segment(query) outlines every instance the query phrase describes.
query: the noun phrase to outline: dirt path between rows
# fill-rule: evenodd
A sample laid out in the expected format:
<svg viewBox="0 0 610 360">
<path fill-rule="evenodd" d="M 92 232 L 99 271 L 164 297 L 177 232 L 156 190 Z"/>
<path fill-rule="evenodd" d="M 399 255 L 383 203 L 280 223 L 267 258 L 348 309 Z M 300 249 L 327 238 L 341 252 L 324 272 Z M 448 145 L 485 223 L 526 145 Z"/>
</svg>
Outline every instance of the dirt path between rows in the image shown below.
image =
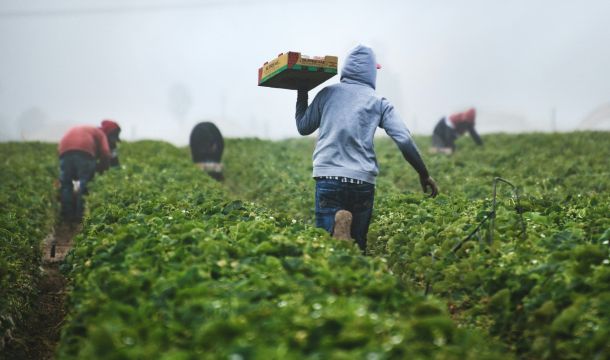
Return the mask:
<svg viewBox="0 0 610 360">
<path fill-rule="evenodd" d="M 34 299 L 31 313 L 13 333 L 12 340 L 8 342 L 1 358 L 10 359 L 54 359 L 56 347 L 60 338 L 61 329 L 66 313 L 64 304 L 65 300 L 67 280 L 60 271 L 59 267 L 72 246 L 74 237 L 80 232 L 82 226 L 57 225 L 52 233 L 43 240 L 43 262 L 42 266 L 43 272 L 38 285 L 38 297 Z M 54 240 L 56 245 L 54 257 L 51 257 Z"/>
</svg>

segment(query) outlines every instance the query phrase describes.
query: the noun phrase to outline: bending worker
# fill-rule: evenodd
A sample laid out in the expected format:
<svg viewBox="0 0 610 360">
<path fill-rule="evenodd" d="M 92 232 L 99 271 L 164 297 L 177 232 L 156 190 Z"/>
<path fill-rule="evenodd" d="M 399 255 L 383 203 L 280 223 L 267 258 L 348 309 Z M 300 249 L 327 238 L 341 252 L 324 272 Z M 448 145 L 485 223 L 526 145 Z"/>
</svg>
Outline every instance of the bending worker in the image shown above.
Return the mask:
<svg viewBox="0 0 610 360">
<path fill-rule="evenodd" d="M 373 209 L 375 185 L 378 167 L 373 141 L 377 127 L 383 128 L 394 141 L 408 163 L 418 172 L 421 185 L 425 192 L 429 187 L 432 196 L 436 196 L 438 192 L 437 185 L 430 176 L 408 129 L 388 100 L 375 93 L 377 71 L 380 67 L 371 48 L 360 45 L 353 49 L 347 58 L 341 74 L 340 83 L 323 88 L 308 107 L 308 91 L 299 89 L 296 106 L 296 124 L 300 135 L 309 135 L 319 128 L 319 136 L 313 155 L 313 176 L 316 181 L 315 202 L 316 226 L 323 228 L 338 238 L 353 238 L 363 253 L 366 253 L 367 235 Z M 337 234 L 346 230 L 349 234 Z"/>
<path fill-rule="evenodd" d="M 457 138 L 467 132 L 471 135 L 476 144 L 482 146 L 483 144 L 482 140 L 475 129 L 476 110 L 471 108 L 466 111 L 443 117 L 439 121 L 434 129 L 432 137 L 432 145 L 431 152 L 438 153 L 452 154 L 456 149 L 455 142 Z"/>
<path fill-rule="evenodd" d="M 224 180 L 223 171 L 223 167 L 221 160 L 224 147 L 224 140 L 218 128 L 211 122 L 201 122 L 194 127 L 191 133 L 189 142 L 191 151 L 192 159 L 198 166 L 216 180 L 220 181 Z"/>
<path fill-rule="evenodd" d="M 109 132 L 105 129 L 92 126 L 81 125 L 73 127 L 63 136 L 59 143 L 58 149 L 60 161 L 60 180 L 61 216 L 64 221 L 73 222 L 81 222 L 84 211 L 84 201 L 83 196 L 88 193 L 87 185 L 93 178 L 97 169 L 100 173 L 108 169 L 110 163 L 111 155 L 108 139 Z M 72 181 L 78 181 L 77 191 Z"/>
</svg>

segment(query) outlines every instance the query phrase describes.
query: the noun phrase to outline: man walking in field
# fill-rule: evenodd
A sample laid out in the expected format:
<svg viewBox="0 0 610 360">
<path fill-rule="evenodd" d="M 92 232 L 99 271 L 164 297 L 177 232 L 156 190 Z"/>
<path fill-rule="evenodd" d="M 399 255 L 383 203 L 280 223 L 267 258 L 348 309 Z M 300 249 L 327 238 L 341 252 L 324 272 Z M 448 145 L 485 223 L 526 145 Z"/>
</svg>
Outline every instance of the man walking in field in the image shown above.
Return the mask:
<svg viewBox="0 0 610 360">
<path fill-rule="evenodd" d="M 468 132 L 471 136 L 477 145 L 481 146 L 484 144 L 475 129 L 476 110 L 473 107 L 465 111 L 457 113 L 441 118 L 433 130 L 431 153 L 437 153 L 452 154 L 456 149 L 455 142 L 458 137 Z"/>
<path fill-rule="evenodd" d="M 107 170 L 112 156 L 109 145 L 108 136 L 113 134 L 117 130 L 113 127 L 75 126 L 68 130 L 60 141 L 58 148 L 60 163 L 60 184 L 61 212 L 62 220 L 69 222 L 81 222 L 84 210 L 84 202 L 83 195 L 87 194 L 87 185 L 94 177 L 96 169 L 100 172 Z M 78 181 L 78 186 L 76 190 L 73 181 Z"/>
<path fill-rule="evenodd" d="M 323 228 L 336 237 L 354 239 L 364 254 L 366 251 L 366 239 L 373 208 L 375 185 L 378 168 L 373 141 L 374 135 L 377 127 L 383 128 L 394 141 L 409 164 L 418 172 L 423 190 L 431 189 L 431 196 L 436 196 L 438 191 L 437 185 L 430 176 L 409 131 L 388 100 L 375 93 L 377 71 L 380 67 L 371 48 L 359 45 L 349 55 L 342 70 L 340 83 L 327 87 L 320 91 L 308 107 L 308 91 L 299 89 L 296 106 L 296 124 L 300 135 L 309 135 L 319 128 L 319 137 L 313 155 L 313 176 L 316 181 L 315 203 L 316 211 L 316 226 Z"/>
</svg>

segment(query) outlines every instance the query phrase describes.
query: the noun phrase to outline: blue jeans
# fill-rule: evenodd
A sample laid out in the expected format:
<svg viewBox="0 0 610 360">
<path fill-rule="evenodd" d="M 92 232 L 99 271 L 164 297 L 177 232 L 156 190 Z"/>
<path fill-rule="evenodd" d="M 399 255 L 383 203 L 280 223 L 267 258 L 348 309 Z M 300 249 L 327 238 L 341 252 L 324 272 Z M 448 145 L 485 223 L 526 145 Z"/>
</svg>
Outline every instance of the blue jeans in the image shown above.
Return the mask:
<svg viewBox="0 0 610 360">
<path fill-rule="evenodd" d="M 316 226 L 324 229 L 332 234 L 334 225 L 336 212 L 343 209 L 351 212 L 352 216 L 351 235 L 363 253 L 366 251 L 367 235 L 373 208 L 375 187 L 374 184 L 366 183 L 358 184 L 342 182 L 340 180 L 328 179 L 316 179 L 315 208 Z"/>
<path fill-rule="evenodd" d="M 96 167 L 96 159 L 87 153 L 78 151 L 70 151 L 65 153 L 60 157 L 61 211 L 61 215 L 64 220 L 75 221 L 81 221 L 84 210 L 84 202 L 83 195 L 87 193 L 87 184 L 94 178 Z M 74 194 L 73 180 L 80 181 L 80 191 Z"/>
</svg>

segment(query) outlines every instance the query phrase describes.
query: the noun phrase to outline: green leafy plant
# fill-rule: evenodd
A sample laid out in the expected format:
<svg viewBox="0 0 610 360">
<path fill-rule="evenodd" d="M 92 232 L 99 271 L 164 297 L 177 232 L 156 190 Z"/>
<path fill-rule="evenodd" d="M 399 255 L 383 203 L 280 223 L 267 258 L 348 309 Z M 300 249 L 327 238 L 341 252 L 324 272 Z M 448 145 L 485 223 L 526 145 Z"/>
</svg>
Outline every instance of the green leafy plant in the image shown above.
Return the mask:
<svg viewBox="0 0 610 360">
<path fill-rule="evenodd" d="M 274 359 L 285 358 L 457 358 L 508 358 L 497 345 L 477 332 L 458 328 L 452 321 L 442 302 L 413 293 L 390 272 L 385 259 L 362 256 L 353 244 L 332 239 L 325 232 L 277 211 L 268 210 L 254 203 L 232 199 L 219 185 L 193 166 L 182 150 L 160 142 L 140 142 L 121 146 L 124 168 L 101 176 L 92 187 L 83 233 L 78 237 L 64 269 L 73 279 L 69 301 L 70 315 L 63 332 L 59 352 L 59 358 L 179 358 L 189 359 L 212 358 Z"/>
<path fill-rule="evenodd" d="M 35 295 L 36 283 L 40 276 L 41 252 L 40 244 L 43 239 L 52 229 L 56 211 L 55 192 L 53 181 L 57 176 L 58 171 L 57 164 L 56 146 L 52 144 L 36 143 L 1 143 L 0 150 L 2 157 L 0 164 L 0 349 L 2 349 L 5 337 L 10 337 L 10 333 L 30 310 L 32 300 Z"/>
<path fill-rule="evenodd" d="M 377 139 L 376 146 L 381 172 L 378 178 L 375 209 L 369 234 L 369 248 L 372 255 L 386 260 L 391 271 L 409 288 L 428 291 L 446 301 L 446 308 L 457 323 L 489 333 L 521 357 L 548 358 L 610 357 L 610 348 L 602 339 L 610 332 L 607 277 L 610 269 L 608 247 L 610 228 L 610 208 L 608 160 L 610 156 L 610 139 L 607 133 L 583 132 L 563 134 L 487 135 L 485 148 L 477 148 L 467 139 L 458 141 L 458 150 L 453 156 L 427 155 L 424 150 L 430 138 L 417 138 L 431 173 L 441 187 L 441 195 L 434 199 L 427 198 L 420 192 L 416 174 L 408 166 L 393 143 L 387 139 Z M 227 164 L 227 178 L 235 179 L 230 185 L 236 193 L 269 206 L 291 212 L 293 217 L 313 220 L 313 182 L 311 178 L 311 142 L 307 140 L 288 140 L 281 142 L 236 141 Z M 486 244 L 486 228 L 453 254 L 450 249 L 470 234 L 491 208 L 492 179 L 501 176 L 518 185 L 523 196 L 518 208 L 510 189 L 500 188 L 492 246 Z M 523 214 L 527 227 L 527 239 L 520 238 L 519 211 Z M 264 179 L 264 183 L 240 181 L 251 178 Z"/>
</svg>

